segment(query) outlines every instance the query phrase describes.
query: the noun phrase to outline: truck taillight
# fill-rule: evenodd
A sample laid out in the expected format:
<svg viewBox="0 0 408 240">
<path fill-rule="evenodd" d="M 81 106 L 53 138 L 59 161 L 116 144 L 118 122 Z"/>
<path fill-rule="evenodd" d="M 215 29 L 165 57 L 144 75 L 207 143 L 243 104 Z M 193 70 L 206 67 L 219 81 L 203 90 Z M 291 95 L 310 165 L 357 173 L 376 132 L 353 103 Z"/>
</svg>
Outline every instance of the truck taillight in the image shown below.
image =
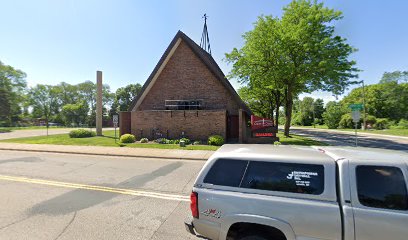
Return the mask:
<svg viewBox="0 0 408 240">
<path fill-rule="evenodd" d="M 195 218 L 199 218 L 198 203 L 198 194 L 196 192 L 192 192 L 190 196 L 190 200 L 191 200 L 190 206 L 192 214 L 193 217 Z"/>
</svg>

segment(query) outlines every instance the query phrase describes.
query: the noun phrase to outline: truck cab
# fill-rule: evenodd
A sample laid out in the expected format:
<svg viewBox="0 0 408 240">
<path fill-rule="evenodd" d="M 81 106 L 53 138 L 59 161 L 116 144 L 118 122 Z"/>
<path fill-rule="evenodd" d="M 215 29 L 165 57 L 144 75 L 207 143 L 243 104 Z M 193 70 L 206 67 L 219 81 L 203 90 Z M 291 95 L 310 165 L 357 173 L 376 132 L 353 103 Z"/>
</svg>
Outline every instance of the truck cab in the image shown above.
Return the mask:
<svg viewBox="0 0 408 240">
<path fill-rule="evenodd" d="M 339 201 L 342 211 L 343 217 L 344 239 L 372 240 L 395 239 L 397 240 L 408 239 L 408 199 L 407 195 L 408 175 L 408 154 L 403 152 L 379 149 L 346 147 L 341 148 L 337 147 L 325 147 L 323 151 L 330 156 L 336 161 L 339 171 L 339 187 L 340 185 Z"/>
<path fill-rule="evenodd" d="M 268 145 L 226 145 L 221 148 L 204 165 L 195 182 L 191 196 L 191 205 L 192 215 L 185 223 L 189 232 L 213 239 L 275 239 L 279 240 L 292 239 L 308 240 L 317 239 L 368 239 L 373 240 L 382 239 L 408 239 L 408 199 L 407 194 L 408 158 L 406 153 L 393 151 L 358 148 L 267 146 Z"/>
</svg>

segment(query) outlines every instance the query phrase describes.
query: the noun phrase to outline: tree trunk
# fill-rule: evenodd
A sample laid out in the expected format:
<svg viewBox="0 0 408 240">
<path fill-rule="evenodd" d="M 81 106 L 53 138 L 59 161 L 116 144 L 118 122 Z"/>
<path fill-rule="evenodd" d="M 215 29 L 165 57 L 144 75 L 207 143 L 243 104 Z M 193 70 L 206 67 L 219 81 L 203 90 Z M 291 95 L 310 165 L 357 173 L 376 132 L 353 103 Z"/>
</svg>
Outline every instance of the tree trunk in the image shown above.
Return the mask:
<svg viewBox="0 0 408 240">
<path fill-rule="evenodd" d="M 274 114 L 273 112 L 274 108 L 273 95 L 269 95 L 269 111 L 268 116 L 269 114 L 268 118 L 270 118 L 273 122 L 274 120 Z"/>
<path fill-rule="evenodd" d="M 281 101 L 280 100 L 280 91 L 278 90 L 276 90 L 275 99 L 275 107 L 276 111 L 275 116 L 275 125 L 276 129 L 278 129 L 279 121 L 279 110 Z"/>
<path fill-rule="evenodd" d="M 287 137 L 289 137 L 289 133 L 291 122 L 292 115 L 293 101 L 293 95 L 291 86 L 288 86 L 286 94 L 285 105 L 285 117 L 286 119 L 285 124 L 284 135 Z"/>
</svg>

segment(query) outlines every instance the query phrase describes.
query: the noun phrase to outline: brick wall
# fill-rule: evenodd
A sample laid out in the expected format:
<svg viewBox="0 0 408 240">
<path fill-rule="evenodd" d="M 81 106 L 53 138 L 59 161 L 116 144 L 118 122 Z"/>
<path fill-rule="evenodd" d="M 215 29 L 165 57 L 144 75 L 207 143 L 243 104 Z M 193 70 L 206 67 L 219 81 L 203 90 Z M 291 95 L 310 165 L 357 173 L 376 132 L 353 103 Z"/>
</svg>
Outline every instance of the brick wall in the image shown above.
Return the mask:
<svg viewBox="0 0 408 240">
<path fill-rule="evenodd" d="M 131 133 L 131 113 L 129 112 L 120 112 L 119 115 L 119 121 L 120 135 L 127 134 L 127 133 Z"/>
<path fill-rule="evenodd" d="M 207 140 L 209 135 L 217 134 L 226 137 L 226 110 L 211 110 L 207 111 L 203 110 L 199 111 L 160 111 L 154 110 L 152 111 L 135 111 L 131 112 L 131 127 L 132 133 L 139 139 L 142 137 L 146 137 L 153 140 L 158 135 L 152 136 L 152 130 L 156 128 L 165 137 L 171 139 L 179 139 L 184 131 L 185 136 L 193 140 Z"/>
<path fill-rule="evenodd" d="M 232 95 L 213 74 L 207 67 L 195 54 L 185 42 L 181 42 L 152 87 L 140 105 L 136 110 L 140 111 L 149 110 L 165 110 L 165 100 L 185 100 L 202 99 L 206 110 L 226 109 L 232 115 L 238 115 L 239 106 L 234 99 Z"/>
</svg>

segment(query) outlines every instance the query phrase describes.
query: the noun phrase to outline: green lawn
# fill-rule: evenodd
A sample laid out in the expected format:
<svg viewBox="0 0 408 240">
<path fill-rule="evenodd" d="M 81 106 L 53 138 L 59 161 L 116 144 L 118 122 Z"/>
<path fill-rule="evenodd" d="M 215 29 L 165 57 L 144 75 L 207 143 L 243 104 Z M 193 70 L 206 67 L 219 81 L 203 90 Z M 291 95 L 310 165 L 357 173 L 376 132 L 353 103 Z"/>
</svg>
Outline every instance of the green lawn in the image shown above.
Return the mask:
<svg viewBox="0 0 408 240">
<path fill-rule="evenodd" d="M 0 128 L 0 133 L 12 132 L 11 131 L 11 130 L 7 128 Z"/>
<path fill-rule="evenodd" d="M 279 132 L 277 136 L 280 138 L 280 141 L 282 145 L 293 145 L 312 146 L 327 146 L 328 144 L 318 141 L 305 137 L 291 134 L 290 137 L 285 137 L 283 133 Z"/>
<path fill-rule="evenodd" d="M 171 149 L 196 150 L 216 150 L 220 147 L 215 146 L 203 145 L 189 145 L 185 147 L 181 147 L 175 144 L 140 143 L 124 144 L 119 144 L 119 142 L 115 143 L 114 134 L 114 130 L 107 130 L 103 132 L 104 136 L 99 137 L 83 138 L 71 138 L 66 134 L 62 134 L 46 136 L 42 136 L 22 138 L 2 140 L 0 142 L 12 142 L 16 143 L 37 144 L 71 145 L 90 146 L 98 146 L 121 147 L 146 148 Z M 288 138 L 283 136 L 284 135 L 278 132 L 278 137 L 280 137 L 280 142 L 284 145 L 302 145 L 306 146 L 313 145 L 324 145 L 326 144 L 304 137 L 296 135 L 292 135 Z"/>
<path fill-rule="evenodd" d="M 171 144 L 142 143 L 124 144 L 119 144 L 119 140 L 115 143 L 114 135 L 114 130 L 107 130 L 103 132 L 104 136 L 98 137 L 99 136 L 88 138 L 71 138 L 66 134 L 61 134 L 46 136 L 42 136 L 22 138 L 2 140 L 0 142 L 12 142 L 16 143 L 37 144 L 44 144 L 67 145 L 96 146 L 123 147 L 146 148 L 172 149 L 195 150 L 216 150 L 220 147 L 215 146 L 203 145 L 189 145 L 186 147 L 180 147 L 179 145 Z M 116 132 L 119 134 L 119 131 Z"/>
<path fill-rule="evenodd" d="M 142 143 L 120 144 L 118 139 L 115 144 L 115 131 L 111 130 L 105 130 L 102 137 L 82 138 L 71 138 L 66 134 L 60 134 L 47 136 L 43 136 L 11 139 L 1 140 L 0 142 L 29 143 L 27 144 L 45 144 L 68 145 L 91 146 L 121 147 L 144 148 L 176 149 L 193 150 L 216 150 L 220 147 L 215 146 L 203 145 L 189 145 L 185 147 L 181 147 L 176 144 L 168 144 L 146 143 Z M 284 145 L 300 145 L 307 146 L 314 145 L 321 146 L 326 144 L 308 138 L 295 135 L 291 135 L 289 138 L 285 137 L 280 133 L 278 133 L 278 137 L 280 137 L 280 142 Z M 119 134 L 119 131 L 116 133 Z"/>
</svg>

